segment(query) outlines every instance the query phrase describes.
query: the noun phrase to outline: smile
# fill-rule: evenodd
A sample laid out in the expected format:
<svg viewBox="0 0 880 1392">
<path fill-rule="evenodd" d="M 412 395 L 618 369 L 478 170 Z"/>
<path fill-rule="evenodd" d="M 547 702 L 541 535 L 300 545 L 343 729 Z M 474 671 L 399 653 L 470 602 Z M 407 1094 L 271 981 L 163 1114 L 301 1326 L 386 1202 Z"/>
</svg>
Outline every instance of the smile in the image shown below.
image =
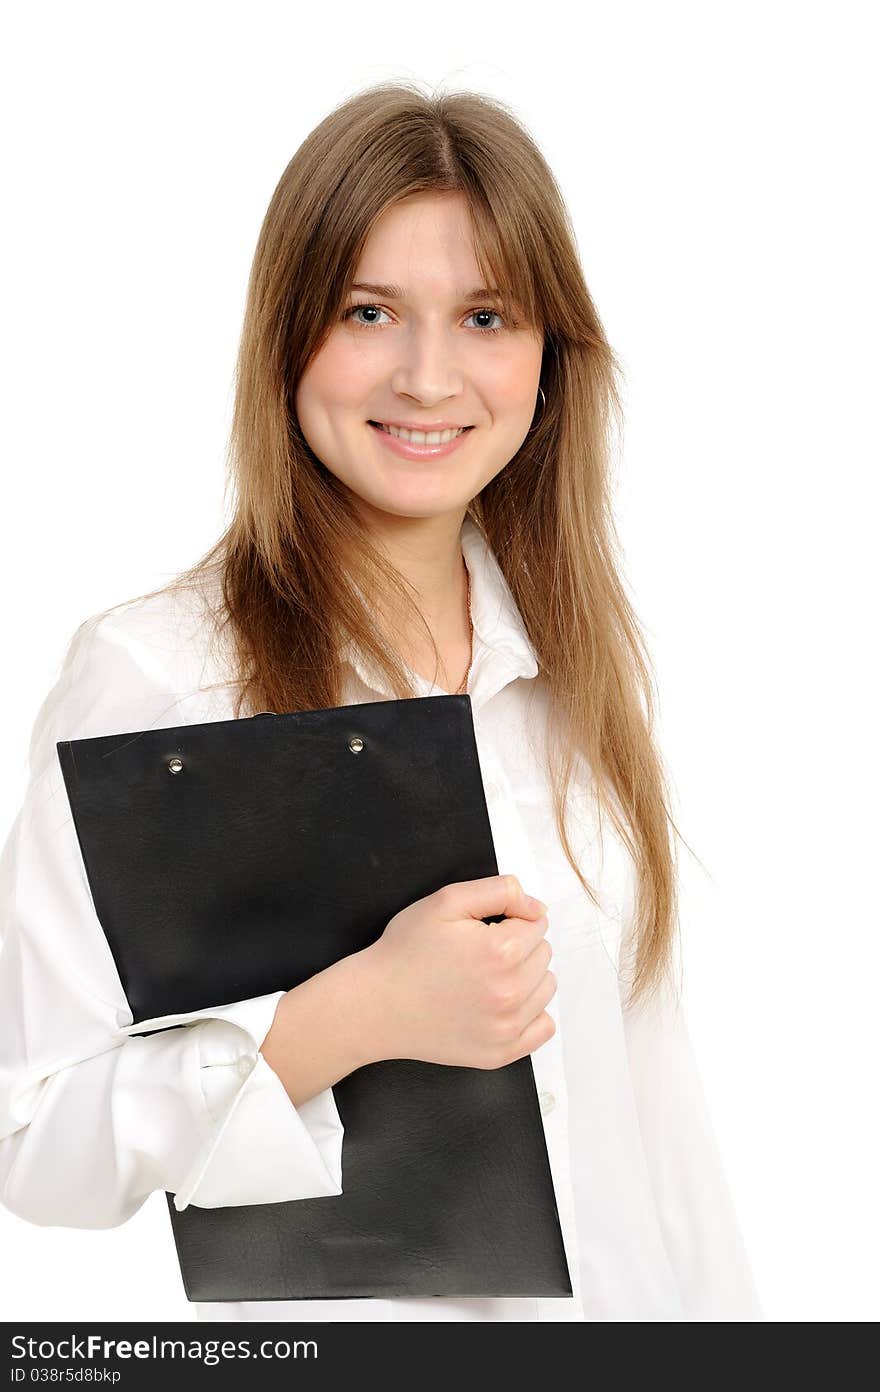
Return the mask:
<svg viewBox="0 0 880 1392">
<path fill-rule="evenodd" d="M 440 431 L 425 431 L 414 428 L 410 429 L 371 420 L 371 424 L 398 437 L 410 440 L 413 444 L 444 444 L 470 427 L 464 427 L 452 428 Z"/>
<path fill-rule="evenodd" d="M 374 421 L 367 422 L 376 435 L 380 437 L 384 445 L 402 457 L 412 459 L 445 457 L 461 446 L 466 437 L 474 428 L 472 426 L 438 432 L 407 431 L 397 427 L 390 427 Z"/>
</svg>

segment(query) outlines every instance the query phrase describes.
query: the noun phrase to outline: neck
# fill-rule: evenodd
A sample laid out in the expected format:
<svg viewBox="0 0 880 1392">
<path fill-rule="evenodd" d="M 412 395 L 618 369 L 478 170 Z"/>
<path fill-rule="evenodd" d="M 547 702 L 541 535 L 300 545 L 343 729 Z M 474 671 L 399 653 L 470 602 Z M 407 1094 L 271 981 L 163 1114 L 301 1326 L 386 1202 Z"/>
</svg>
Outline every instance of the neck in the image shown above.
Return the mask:
<svg viewBox="0 0 880 1392">
<path fill-rule="evenodd" d="M 418 606 L 438 644 L 455 643 L 470 632 L 467 611 L 467 572 L 463 560 L 460 536 L 464 513 L 458 512 L 430 518 L 410 518 L 375 512 L 369 518 L 371 538 L 413 588 Z M 402 615 L 391 613 L 387 617 L 393 625 L 404 624 L 412 639 L 419 641 Z"/>
</svg>

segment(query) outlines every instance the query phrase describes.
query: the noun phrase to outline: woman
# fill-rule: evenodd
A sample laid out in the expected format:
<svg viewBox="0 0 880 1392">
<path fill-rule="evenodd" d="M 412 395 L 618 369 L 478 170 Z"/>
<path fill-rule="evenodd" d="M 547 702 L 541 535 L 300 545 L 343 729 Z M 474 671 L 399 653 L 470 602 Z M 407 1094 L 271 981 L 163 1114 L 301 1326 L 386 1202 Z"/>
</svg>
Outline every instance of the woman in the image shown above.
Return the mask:
<svg viewBox="0 0 880 1392">
<path fill-rule="evenodd" d="M 5 1206 L 31 1223 L 100 1228 L 124 1223 L 157 1188 L 174 1194 L 177 1209 L 285 1201 L 344 1192 L 343 1135 L 332 1084 L 371 1059 L 402 1057 L 487 1068 L 532 1055 L 574 1297 L 200 1303 L 200 1319 L 491 1320 L 753 1320 L 761 1317 L 672 980 L 677 899 L 667 795 L 654 744 L 649 667 L 618 570 L 609 504 L 610 427 L 619 414 L 615 360 L 585 285 L 560 193 L 538 149 L 504 105 L 467 92 L 429 98 L 405 84 L 381 84 L 341 104 L 311 133 L 283 173 L 264 220 L 253 264 L 238 365 L 231 457 L 237 494 L 233 520 L 220 541 L 174 584 L 93 617 L 77 630 L 31 736 L 31 782 L 4 856 L 8 926 L 2 961 L 0 1179 Z M 131 1013 L 89 898 L 54 743 L 111 732 L 443 692 L 469 693 L 500 875 L 452 886 L 398 913 L 375 944 L 293 989 L 191 1013 L 182 1029 L 128 1036 Z M 473 921 L 496 913 L 505 921 L 476 934 Z"/>
</svg>

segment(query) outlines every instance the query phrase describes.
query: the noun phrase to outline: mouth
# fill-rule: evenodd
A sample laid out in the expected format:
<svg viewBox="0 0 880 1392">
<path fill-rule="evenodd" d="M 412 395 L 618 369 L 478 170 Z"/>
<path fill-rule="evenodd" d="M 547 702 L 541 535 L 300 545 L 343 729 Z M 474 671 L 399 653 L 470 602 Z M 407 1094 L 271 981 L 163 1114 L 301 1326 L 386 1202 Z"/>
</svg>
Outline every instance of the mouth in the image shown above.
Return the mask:
<svg viewBox="0 0 880 1392">
<path fill-rule="evenodd" d="M 474 426 L 467 426 L 441 431 L 432 431 L 408 430 L 394 426 L 390 426 L 380 421 L 371 420 L 367 422 L 372 427 L 396 438 L 402 439 L 419 446 L 429 446 L 444 445 L 468 431 L 472 430 Z"/>
<path fill-rule="evenodd" d="M 443 459 L 461 449 L 475 427 L 471 426 L 459 428 L 455 430 L 426 432 L 416 431 L 404 431 L 373 420 L 367 422 L 372 429 L 382 447 L 401 459 L 413 461 L 431 461 Z"/>
</svg>

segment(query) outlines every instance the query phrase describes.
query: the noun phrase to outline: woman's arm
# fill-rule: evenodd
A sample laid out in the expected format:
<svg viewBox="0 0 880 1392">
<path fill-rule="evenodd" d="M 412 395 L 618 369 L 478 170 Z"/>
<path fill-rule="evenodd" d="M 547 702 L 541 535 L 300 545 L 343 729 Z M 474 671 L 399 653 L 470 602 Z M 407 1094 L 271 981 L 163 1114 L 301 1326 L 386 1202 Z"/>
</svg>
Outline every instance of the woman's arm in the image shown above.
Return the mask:
<svg viewBox="0 0 880 1392">
<path fill-rule="evenodd" d="M 272 1026 L 262 1044 L 261 1054 L 281 1080 L 293 1106 L 300 1108 L 357 1068 L 381 1059 L 378 1015 L 382 1010 L 371 950 L 367 948 L 344 957 L 281 996 Z"/>
<path fill-rule="evenodd" d="M 259 1049 L 272 1028 L 284 991 L 191 1013 L 176 1027 L 145 1035 L 127 1034 L 133 1020 L 107 941 L 95 914 L 54 742 L 158 725 L 185 723 L 178 708 L 174 633 L 160 634 L 146 651 L 132 638 L 124 618 L 82 624 L 68 646 L 58 680 L 38 712 L 31 739 L 27 794 L 0 858 L 0 903 L 3 925 L 0 958 L 0 1195 L 6 1208 L 33 1223 L 100 1229 L 125 1222 L 156 1188 L 172 1192 L 177 1209 L 279 1201 L 340 1194 L 343 1129 L 329 1082 L 297 1106 Z M 291 1046 L 284 1051 L 287 1069 L 296 1067 Z M 339 1053 L 333 1063 L 356 1062 Z"/>
</svg>

